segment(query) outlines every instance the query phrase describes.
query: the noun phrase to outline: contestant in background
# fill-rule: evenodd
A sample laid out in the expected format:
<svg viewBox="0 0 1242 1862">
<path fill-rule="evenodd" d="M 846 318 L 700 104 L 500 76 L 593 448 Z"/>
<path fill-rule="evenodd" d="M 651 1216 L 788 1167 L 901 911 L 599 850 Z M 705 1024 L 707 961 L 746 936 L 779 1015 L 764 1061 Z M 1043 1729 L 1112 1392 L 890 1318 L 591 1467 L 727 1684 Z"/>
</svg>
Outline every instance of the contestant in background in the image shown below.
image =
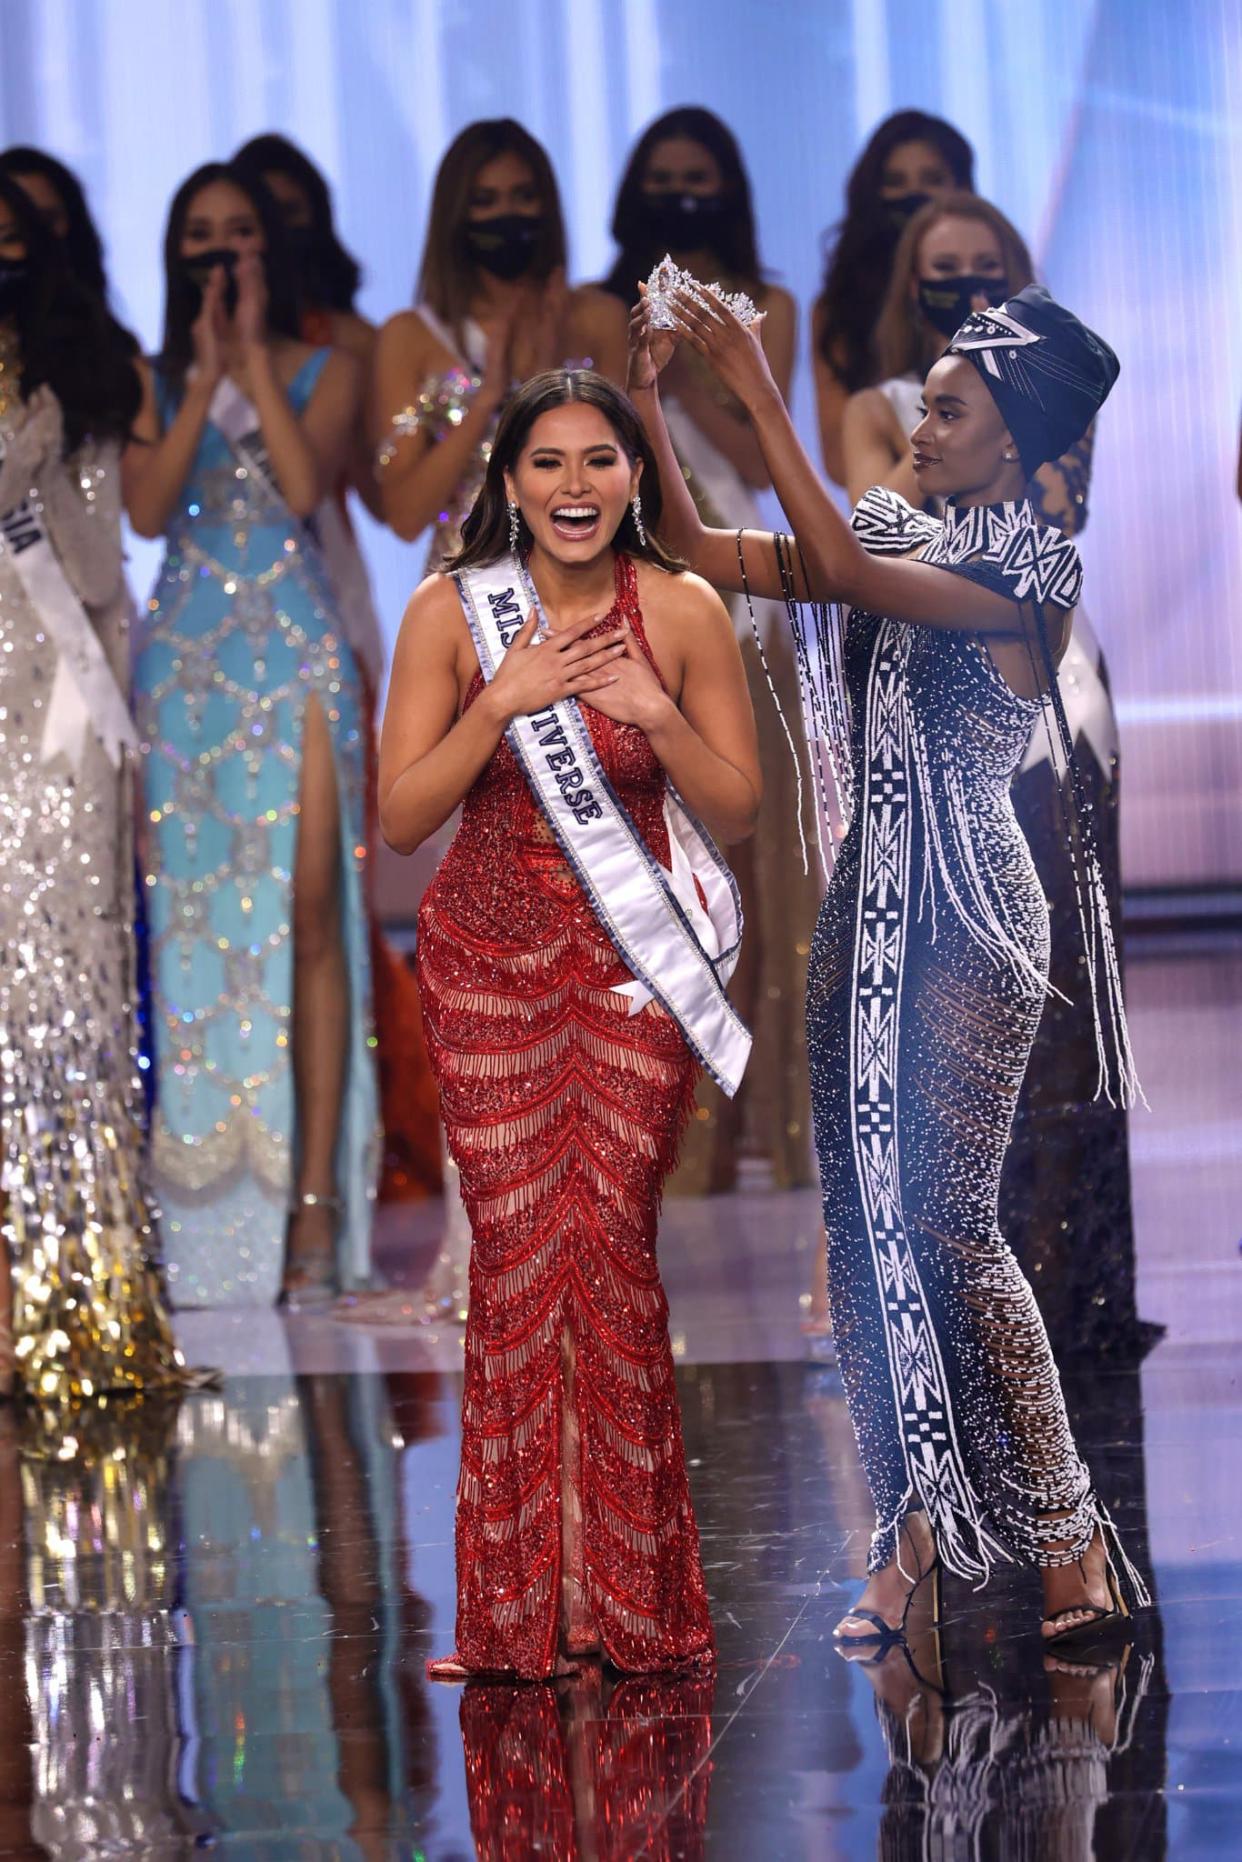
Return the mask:
<svg viewBox="0 0 1242 1862">
<path fill-rule="evenodd" d="M 373 381 L 373 427 L 383 517 L 399 537 L 411 542 L 430 529 L 426 566 L 432 572 L 459 543 L 461 525 L 481 488 L 500 412 L 516 384 L 546 367 L 574 360 L 620 382 L 625 368 L 626 318 L 616 300 L 593 286 L 565 287 L 566 240 L 557 182 L 545 149 L 515 121 L 505 118 L 477 122 L 464 129 L 447 151 L 437 172 L 418 284 L 418 306 L 390 318 L 379 335 Z M 444 1153 L 444 1226 L 439 1249 L 423 1294 L 425 1317 L 465 1322 L 470 1238 L 454 1162 Z M 388 1310 L 380 1299 L 366 1299 L 356 1316 L 376 1321 Z M 410 1301 L 404 1294 L 391 1303 L 397 1319 L 405 1319 Z"/>
<path fill-rule="evenodd" d="M 42 150 L 15 144 L 0 155 L 0 174 L 10 175 L 33 202 L 48 231 L 58 240 L 70 271 L 81 284 L 110 307 L 111 297 L 103 244 L 80 180 L 67 166 Z M 140 1049 L 148 1047 L 149 1001 L 146 955 L 147 943 L 144 901 L 139 887 L 133 916 L 136 948 L 135 1016 Z M 106 625 L 132 630 L 137 618 L 137 606 L 127 572 L 123 571 L 116 598 L 118 613 Z M 148 1053 L 140 1054 L 145 1103 L 148 1111 L 152 1082 Z M 140 353 L 137 339 L 126 330 L 123 334 L 135 359 Z"/>
<path fill-rule="evenodd" d="M 1068 771 L 1052 757 L 1047 732 L 1036 731 L 1012 787 L 1014 806 L 1051 909 L 1051 985 L 1023 1085 L 1001 1183 L 1000 1227 L 1036 1292 L 1055 1350 L 1131 1353 L 1145 1341 L 1137 1316 L 1127 1121 L 1125 1110 L 1096 1098 L 1097 1064 L 1093 1032 L 1076 1010 L 1084 982 L 1073 865 L 1066 837 Z M 843 427 L 848 490 L 855 502 L 871 484 L 882 484 L 915 504 L 924 504 L 914 469 L 910 436 L 921 417 L 923 380 L 970 311 L 1001 302 L 1033 281 L 1033 266 L 1023 239 L 997 208 L 971 194 L 945 196 L 919 210 L 901 237 L 877 331 L 878 384 L 850 398 Z M 1081 603 L 1057 677 L 1092 815 L 1112 921 L 1121 923 L 1119 738 L 1104 655 Z M 1041 466 L 1027 489 L 1036 515 L 1072 538 L 1085 526 L 1094 428 L 1057 461 Z"/>
<path fill-rule="evenodd" d="M 894 113 L 877 127 L 846 181 L 846 214 L 836 228 L 827 257 L 825 277 L 812 317 L 812 350 L 822 457 L 830 478 L 840 485 L 846 483 L 841 427 L 848 396 L 877 380 L 874 331 L 886 292 L 897 241 L 909 220 L 927 201 L 952 190 L 974 190 L 974 156 L 969 143 L 948 122 L 917 110 Z"/>
<path fill-rule="evenodd" d="M 232 159 L 238 173 L 268 190 L 280 212 L 290 280 L 298 308 L 300 337 L 311 346 L 341 349 L 358 361 L 364 383 L 370 379 L 376 339 L 376 328 L 356 310 L 355 299 L 362 280 L 361 267 L 344 246 L 335 226 L 331 196 L 326 179 L 300 149 L 279 134 L 264 134 L 245 144 Z M 376 517 L 380 512 L 363 397 L 349 459 L 338 481 L 315 513 L 315 526 L 353 653 L 376 693 L 383 675 L 384 649 L 368 576 L 348 515 L 347 493 L 352 488 Z"/>
<path fill-rule="evenodd" d="M 698 1054 L 735 1087 L 750 1043 L 723 993 L 741 925 L 726 871 L 693 817 L 730 843 L 754 827 L 760 783 L 753 719 L 732 623 L 712 589 L 685 575 L 659 544 L 660 483 L 633 407 L 598 374 L 557 370 L 533 378 L 509 403 L 459 555 L 414 593 L 398 642 L 381 752 L 381 811 L 386 838 L 410 853 L 464 804 L 460 828 L 422 904 L 416 950 L 432 1055 L 473 1233 L 457 1524 L 457 1653 L 430 1670 L 439 1679 L 495 1670 L 540 1679 L 595 1653 L 625 1672 L 654 1672 L 711 1660 L 713 1641 L 688 1485 L 656 1240 L 660 1195 L 693 1100 Z"/>
<path fill-rule="evenodd" d="M 363 679 L 342 630 L 325 568 L 307 525 L 347 458 L 363 384 L 352 356 L 301 342 L 273 203 L 226 165 L 209 164 L 185 181 L 172 203 L 165 240 L 166 306 L 163 351 L 143 373 L 143 405 L 124 464 L 127 511 L 139 534 L 167 537 L 167 550 L 143 628 L 134 685 L 145 754 L 146 855 L 157 1087 L 152 1153 L 176 1298 L 190 1304 L 317 1303 L 368 1271 L 377 1128 L 365 886 L 367 700 Z"/>
<path fill-rule="evenodd" d="M 327 180 L 302 151 L 279 134 L 264 134 L 246 143 L 233 160 L 238 170 L 269 191 L 280 210 L 298 305 L 300 337 L 314 346 L 330 345 L 354 356 L 369 381 L 376 339 L 375 327 L 356 310 L 355 300 L 362 278 L 361 267 L 340 240 Z M 382 935 L 369 889 L 372 979 L 384 1142 L 380 1201 L 414 1200 L 440 1188 L 439 1121 L 413 972 Z M 313 528 L 328 570 L 345 632 L 366 686 L 369 716 L 375 719 L 386 657 L 367 567 L 350 515 L 348 497 L 351 488 L 375 517 L 381 516 L 364 395 L 349 461 L 313 516 Z M 368 737 L 367 845 L 375 847 L 375 738 Z M 367 870 L 374 883 L 374 862 Z"/>
<path fill-rule="evenodd" d="M 999 1558 L 1037 1568 L 1043 1586 L 1045 1648 L 1124 1632 L 1123 1573 L 1138 1604 L 1149 1602 L 1074 1441 L 1053 1356 L 1032 1293 L 997 1225 L 998 1188 L 1014 1107 L 1048 989 L 1048 909 L 1007 793 L 1035 728 L 1054 730 L 1075 775 L 1076 757 L 1054 679 L 1082 582 L 1075 544 L 1036 518 L 1024 494 L 1030 476 L 1086 433 L 1119 370 L 1113 351 L 1045 292 L 1031 286 L 999 308 L 971 313 L 924 386 L 929 411 L 913 436 L 922 493 L 947 500 L 942 520 L 875 486 L 846 524 L 805 456 L 756 336 L 726 306 L 676 294 L 676 323 L 749 408 L 797 540 L 707 530 L 680 484 L 670 492 L 670 535 L 712 581 L 740 580 L 739 549 L 755 592 L 794 594 L 846 610 L 797 622 L 814 702 L 849 816 L 814 939 L 807 1006 L 817 1150 L 823 1186 L 833 1327 L 849 1408 L 877 1512 L 863 1593 L 834 1632 L 844 1646 L 878 1652 L 938 1620 L 940 1567 L 982 1584 Z M 1076 780 L 1067 832 L 1078 852 L 1083 947 L 1094 955 L 1083 1014 L 1096 1025 L 1101 1089 L 1126 1103 L 1137 1093 L 1111 927 L 1086 798 Z M 631 375 L 662 470 L 672 462 L 656 381 L 666 344 L 645 305 L 635 315 Z"/>
<path fill-rule="evenodd" d="M 49 232 L 61 243 L 67 267 L 78 282 L 100 299 L 111 312 L 110 293 L 102 239 L 90 210 L 83 185 L 71 169 L 45 151 L 26 145 L 12 145 L 0 154 L 0 172 L 13 178 L 30 198 Z"/>
<path fill-rule="evenodd" d="M 145 1192 L 143 1137 L 133 1023 L 132 754 L 138 741 L 127 708 L 130 645 L 120 532 L 120 453 L 140 404 L 129 339 L 65 264 L 67 255 L 21 188 L 0 173 L 0 1233 L 0 1391 L 57 1399 L 180 1381 L 184 1373 L 167 1318 L 153 1214 Z"/>
<path fill-rule="evenodd" d="M 417 306 L 391 318 L 381 329 L 375 361 L 373 410 L 382 514 L 397 535 L 410 542 L 431 528 L 428 568 L 435 568 L 458 545 L 461 525 L 481 487 L 499 414 L 514 386 L 544 368 L 576 362 L 619 382 L 625 374 L 625 313 L 609 295 L 592 286 L 566 288 L 566 237 L 557 182 L 545 149 L 511 118 L 469 124 L 451 144 L 437 171 L 419 277 Z"/>
<path fill-rule="evenodd" d="M 762 602 L 754 609 L 758 638 L 743 603 L 730 598 L 759 730 L 765 794 L 755 834 L 727 853 L 742 895 L 748 930 L 746 947 L 730 991 L 739 1014 L 754 1027 L 756 1046 L 743 1088 L 732 1101 L 707 1081 L 672 1191 L 721 1191 L 735 1188 L 741 1154 L 760 1164 L 776 1188 L 789 1188 L 811 1181 L 810 1128 L 803 1006 L 807 960 L 819 899 L 819 868 L 814 846 L 813 801 L 791 642 L 782 606 Z M 737 142 L 723 121 L 703 108 L 681 108 L 658 119 L 643 132 L 628 161 L 617 195 L 611 229 L 620 251 L 604 286 L 628 312 L 638 285 L 667 253 L 692 277 L 746 292 L 764 313 L 763 344 L 782 394 L 789 395 L 795 354 L 797 310 L 788 292 L 763 280 L 750 184 Z M 759 520 L 757 494 L 770 487 L 768 472 L 744 412 L 690 347 L 681 347 L 670 363 L 662 383 L 667 424 L 687 483 L 706 524 L 752 528 Z M 799 765 L 806 804 L 799 837 Z"/>
</svg>

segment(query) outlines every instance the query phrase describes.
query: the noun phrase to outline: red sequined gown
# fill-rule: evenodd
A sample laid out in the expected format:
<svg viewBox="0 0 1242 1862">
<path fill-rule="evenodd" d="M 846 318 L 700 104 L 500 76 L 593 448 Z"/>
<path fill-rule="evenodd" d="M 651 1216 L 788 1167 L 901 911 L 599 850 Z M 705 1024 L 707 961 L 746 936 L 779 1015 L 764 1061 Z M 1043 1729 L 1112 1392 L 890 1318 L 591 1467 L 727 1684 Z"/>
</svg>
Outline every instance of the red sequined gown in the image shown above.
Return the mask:
<svg viewBox="0 0 1242 1862">
<path fill-rule="evenodd" d="M 466 797 L 461 825 L 422 904 L 416 954 L 429 1048 L 473 1234 L 457 1518 L 457 1658 L 467 1670 L 537 1677 L 553 1673 L 559 1648 L 575 1654 L 597 1646 L 623 1672 L 656 1672 L 711 1658 L 713 1641 L 687 1476 L 655 1237 L 661 1195 L 691 1103 L 698 1068 L 676 1024 L 654 1003 L 630 1017 L 628 997 L 612 989 L 629 975 L 557 850 L 505 740 Z M 648 847 L 667 865 L 663 771 L 642 732 L 584 708 L 600 760 Z M 632 561 L 618 556 L 613 621 L 624 615 L 648 655 Z M 476 675 L 466 707 L 483 687 Z"/>
</svg>

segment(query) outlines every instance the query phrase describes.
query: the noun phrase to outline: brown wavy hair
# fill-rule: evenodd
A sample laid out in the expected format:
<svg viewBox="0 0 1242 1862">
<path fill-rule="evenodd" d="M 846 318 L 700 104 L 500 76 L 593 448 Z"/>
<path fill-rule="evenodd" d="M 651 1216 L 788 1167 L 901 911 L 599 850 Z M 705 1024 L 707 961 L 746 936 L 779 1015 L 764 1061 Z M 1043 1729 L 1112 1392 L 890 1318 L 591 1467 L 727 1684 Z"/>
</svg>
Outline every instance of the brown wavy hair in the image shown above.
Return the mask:
<svg viewBox="0 0 1242 1862">
<path fill-rule="evenodd" d="M 915 372 L 921 377 L 926 368 L 926 330 L 919 317 L 911 286 L 918 273 L 919 248 L 924 235 L 942 220 L 951 217 L 973 220 L 988 226 L 996 236 L 1004 263 L 1007 292 L 1011 295 L 1034 281 L 1034 266 L 1026 243 L 1007 217 L 988 199 L 960 190 L 943 196 L 920 208 L 904 228 L 894 255 L 890 277 L 876 328 L 875 343 L 879 382 Z"/>
<path fill-rule="evenodd" d="M 462 231 L 469 218 L 470 193 L 479 171 L 498 156 L 511 152 L 531 169 L 546 224 L 533 258 L 529 275 L 540 284 L 566 263 L 567 246 L 559 188 L 545 148 L 514 118 L 481 119 L 463 129 L 446 150 L 436 174 L 417 288 L 418 301 L 427 304 L 450 329 L 459 332 L 480 286 L 479 270 L 462 249 Z"/>
<path fill-rule="evenodd" d="M 883 378 L 876 373 L 874 350 L 875 324 L 891 272 L 897 242 L 881 197 L 881 179 L 887 161 L 897 146 L 916 141 L 928 143 L 939 152 L 958 190 L 974 192 L 974 155 L 971 145 L 948 121 L 917 110 L 902 110 L 880 122 L 847 178 L 845 215 L 828 237 L 824 281 L 816 306 L 819 353 L 837 379 L 852 393 Z"/>
<path fill-rule="evenodd" d="M 629 305 L 634 301 L 636 280 L 645 278 L 664 253 L 649 232 L 651 206 L 643 184 L 651 158 L 658 143 L 678 138 L 690 139 L 710 151 L 721 173 L 721 197 L 736 206 L 736 217 L 722 233 L 722 245 L 714 254 L 728 277 L 754 292 L 762 289 L 752 192 L 741 149 L 731 130 L 715 113 L 698 106 L 680 106 L 659 117 L 644 130 L 630 156 L 616 195 L 611 231 L 620 251 L 601 287 Z"/>
<path fill-rule="evenodd" d="M 657 533 L 664 503 L 657 464 L 639 415 L 627 397 L 603 376 L 591 370 L 548 370 L 526 380 L 509 401 L 497 429 L 482 489 L 463 525 L 461 547 L 443 564 L 446 574 L 493 563 L 509 549 L 509 520 L 505 473 L 513 469 L 537 420 L 545 413 L 568 404 L 583 403 L 602 412 L 632 466 L 641 463 L 643 540 L 628 505 L 611 546 L 670 573 L 682 573 L 686 565 L 663 546 Z M 519 548 L 524 556 L 529 549 L 532 536 L 523 519 L 520 524 Z"/>
</svg>

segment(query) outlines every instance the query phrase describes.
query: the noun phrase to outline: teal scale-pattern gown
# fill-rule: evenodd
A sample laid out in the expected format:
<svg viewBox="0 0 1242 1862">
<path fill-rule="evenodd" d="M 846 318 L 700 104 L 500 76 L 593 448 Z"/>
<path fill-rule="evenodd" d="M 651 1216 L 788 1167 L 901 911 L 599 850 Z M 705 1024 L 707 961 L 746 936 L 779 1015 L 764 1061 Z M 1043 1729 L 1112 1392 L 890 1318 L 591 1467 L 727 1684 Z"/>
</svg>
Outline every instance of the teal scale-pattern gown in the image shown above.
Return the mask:
<svg viewBox="0 0 1242 1862">
<path fill-rule="evenodd" d="M 167 535 L 166 555 L 144 620 L 135 672 L 135 713 L 144 747 L 145 879 L 149 927 L 156 1098 L 152 1138 L 153 1179 L 163 1212 L 170 1289 L 179 1305 L 266 1305 L 278 1295 L 296 1156 L 296 1106 L 292 1063 L 293 899 L 303 724 L 308 699 L 321 703 L 333 741 L 341 821 L 341 903 L 351 1000 L 350 1037 L 336 1168 L 344 1208 L 338 1254 L 343 1283 L 355 1284 L 366 1275 L 378 1147 L 368 944 L 363 894 L 365 709 L 357 665 L 341 631 L 318 547 L 271 486 L 209 421 Z M 329 351 L 319 349 L 303 365 L 288 389 L 295 411 L 309 402 Z M 165 422 L 176 403 L 161 389 Z"/>
</svg>

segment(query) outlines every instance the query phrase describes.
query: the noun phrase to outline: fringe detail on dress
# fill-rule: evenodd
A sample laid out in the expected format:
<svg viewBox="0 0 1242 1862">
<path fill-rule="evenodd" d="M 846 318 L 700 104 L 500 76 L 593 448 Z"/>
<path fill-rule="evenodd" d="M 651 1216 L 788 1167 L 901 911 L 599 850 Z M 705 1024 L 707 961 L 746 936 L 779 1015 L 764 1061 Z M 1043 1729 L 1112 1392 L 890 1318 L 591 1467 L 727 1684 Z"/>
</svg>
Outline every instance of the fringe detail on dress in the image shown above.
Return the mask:
<svg viewBox="0 0 1242 1862">
<path fill-rule="evenodd" d="M 975 856 L 971 824 L 960 783 L 952 769 L 943 770 L 944 799 L 937 795 L 924 740 L 912 705 L 904 699 L 906 727 L 925 827 L 926 848 L 920 907 L 929 900 L 935 940 L 935 892 L 937 881 L 964 928 L 979 946 L 1044 993 L 1057 993 L 1011 930 L 1002 921 L 985 884 Z M 969 895 L 964 899 L 954 879 L 942 837 L 947 825 Z"/>
<path fill-rule="evenodd" d="M 809 873 L 809 860 L 803 823 L 803 808 L 804 794 L 802 765 L 792 733 L 772 677 L 754 610 L 745 563 L 743 543 L 744 532 L 740 527 L 735 535 L 742 586 L 752 633 L 771 699 L 775 708 L 788 746 L 796 777 L 796 813 L 799 842 L 804 874 Z"/>
<path fill-rule="evenodd" d="M 1113 1564 L 1119 1571 L 1130 1591 L 1132 1604 L 1140 1608 L 1151 1607 L 1152 1597 L 1143 1577 L 1126 1552 L 1114 1522 L 1107 1508 L 1097 1498 L 1095 1502 L 1095 1512 L 1104 1537 L 1106 1549 Z"/>
<path fill-rule="evenodd" d="M 817 838 L 825 881 L 829 878 L 839 832 L 843 836 L 851 819 L 854 777 L 850 739 L 850 708 L 844 660 L 847 614 L 836 604 L 812 604 L 809 610 L 796 600 L 793 570 L 783 546 L 786 540 L 777 538 L 777 556 L 786 593 L 786 601 L 803 704 L 805 732 L 812 752 L 816 789 Z"/>
<path fill-rule="evenodd" d="M 1132 1050 L 1122 990 L 1120 962 L 1097 845 L 1091 808 L 1063 702 L 1042 606 L 1033 604 L 1041 661 L 1033 663 L 1046 692 L 1043 717 L 1055 769 L 1058 749 L 1068 772 L 1072 810 L 1067 825 L 1078 915 L 1089 986 L 1099 1068 L 1095 1098 L 1104 1098 L 1110 1105 L 1129 1108 L 1140 1102 L 1147 1106 Z"/>
</svg>

